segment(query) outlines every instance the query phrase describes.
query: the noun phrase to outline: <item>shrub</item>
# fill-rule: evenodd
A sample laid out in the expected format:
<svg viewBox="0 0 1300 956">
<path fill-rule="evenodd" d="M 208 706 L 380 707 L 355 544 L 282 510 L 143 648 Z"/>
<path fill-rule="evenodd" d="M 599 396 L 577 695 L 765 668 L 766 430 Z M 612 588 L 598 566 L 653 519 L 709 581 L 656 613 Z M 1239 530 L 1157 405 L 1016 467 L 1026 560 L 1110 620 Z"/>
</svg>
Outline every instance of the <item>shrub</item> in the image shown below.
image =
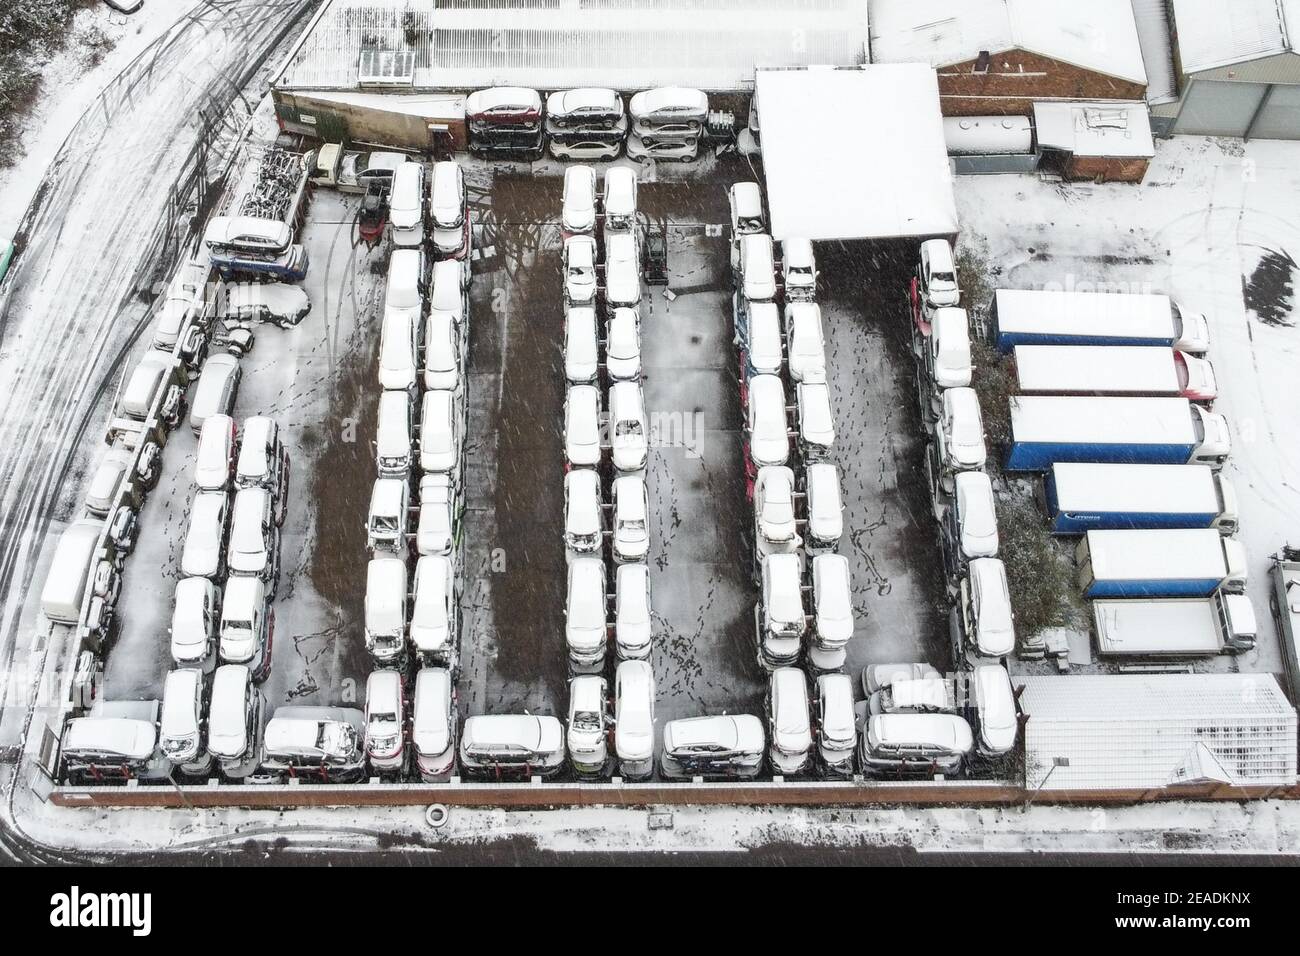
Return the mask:
<svg viewBox="0 0 1300 956">
<path fill-rule="evenodd" d="M 1000 541 L 999 551 L 1006 569 L 1018 636 L 1021 641 L 1047 628 L 1067 626 L 1073 616 L 1071 568 L 1067 558 L 1058 550 L 1034 501 L 1026 496 L 1000 499 L 998 508 Z"/>
</svg>

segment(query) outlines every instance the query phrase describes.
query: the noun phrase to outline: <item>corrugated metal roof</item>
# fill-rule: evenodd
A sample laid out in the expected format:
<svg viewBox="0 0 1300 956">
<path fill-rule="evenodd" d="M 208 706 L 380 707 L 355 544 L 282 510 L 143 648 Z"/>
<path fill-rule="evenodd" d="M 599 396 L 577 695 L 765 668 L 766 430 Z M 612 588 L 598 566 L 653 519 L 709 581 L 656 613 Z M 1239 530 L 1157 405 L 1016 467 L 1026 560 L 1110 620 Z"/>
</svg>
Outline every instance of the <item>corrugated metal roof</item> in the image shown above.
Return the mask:
<svg viewBox="0 0 1300 956">
<path fill-rule="evenodd" d="M 1147 102 L 1154 106 L 1176 100 L 1177 90 L 1172 55 L 1170 29 L 1166 4 L 1167 0 L 1131 0 L 1140 45 L 1147 75 Z"/>
<path fill-rule="evenodd" d="M 866 0 L 465 0 L 443 5 L 429 0 L 335 0 L 290 61 L 277 84 L 283 88 L 356 88 L 359 53 L 363 48 L 410 49 L 414 54 L 414 89 L 470 89 L 493 85 L 519 85 L 545 90 L 593 84 L 631 91 L 657 85 L 685 85 L 708 89 L 750 88 L 756 67 L 797 67 L 815 63 L 849 66 L 865 63 L 867 39 Z"/>
<path fill-rule="evenodd" d="M 1013 677 L 1013 684 L 1024 687 L 1020 707 L 1029 716 L 1025 734 L 1027 787 L 1053 789 L 1157 789 L 1207 776 L 1219 778 L 1240 786 L 1288 786 L 1297 783 L 1297 715 L 1270 674 L 1153 674 L 1149 675 L 1086 675 Z M 1053 766 L 1058 757 L 1070 761 L 1068 766 Z"/>
<path fill-rule="evenodd" d="M 870 43 L 873 62 L 926 62 L 938 68 L 975 59 L 981 51 L 998 52 L 1019 48 L 1106 75 L 1145 84 L 1146 73 L 1130 0 L 1092 0 L 1087 4 L 1070 0 L 934 0 L 870 0 Z"/>
<path fill-rule="evenodd" d="M 1300 37 L 1300 0 L 1172 0 L 1175 29 L 1182 71 L 1189 74 L 1293 50 L 1295 38 Z M 1288 36 L 1288 16 L 1292 35 Z"/>
</svg>

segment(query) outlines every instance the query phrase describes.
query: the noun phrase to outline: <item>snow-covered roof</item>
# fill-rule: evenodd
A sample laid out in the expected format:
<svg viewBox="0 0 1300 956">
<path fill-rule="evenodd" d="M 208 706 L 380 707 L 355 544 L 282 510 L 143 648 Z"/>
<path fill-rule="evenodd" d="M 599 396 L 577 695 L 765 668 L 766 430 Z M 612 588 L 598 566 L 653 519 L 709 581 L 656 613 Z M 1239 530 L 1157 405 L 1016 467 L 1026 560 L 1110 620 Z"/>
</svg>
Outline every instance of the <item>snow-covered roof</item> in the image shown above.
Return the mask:
<svg viewBox="0 0 1300 956">
<path fill-rule="evenodd" d="M 772 232 L 774 238 L 801 237 L 813 240 L 905 238 L 954 235 L 959 229 L 940 111 L 936 73 L 924 64 L 892 64 L 854 69 L 762 70 L 757 73 L 757 96 L 763 116 L 762 155 Z"/>
<path fill-rule="evenodd" d="M 1132 0 L 1132 6 L 1147 79 L 1146 100 L 1153 106 L 1174 101 L 1177 97 L 1177 86 L 1174 74 L 1169 18 L 1165 0 Z"/>
<path fill-rule="evenodd" d="M 1271 674 L 1154 674 L 1142 675 L 1013 676 L 1013 684 L 1024 689 L 1019 706 L 1029 717 L 1025 731 L 1026 786 L 1050 789 L 1157 789 L 1209 779 L 1245 786 L 1292 786 L 1297 780 L 1297 717 Z"/>
<path fill-rule="evenodd" d="M 1188 74 L 1295 50 L 1295 42 L 1300 36 L 1300 0 L 1172 0 L 1176 38 L 1182 70 Z"/>
<path fill-rule="evenodd" d="M 994 53 L 1019 49 L 1123 80 L 1146 84 L 1146 73 L 1130 0 L 1092 0 L 1086 4 L 1070 0 L 932 0 L 870 0 L 871 60 L 876 63 L 925 62 L 938 67 L 974 60 L 982 50 Z"/>
<path fill-rule="evenodd" d="M 1039 147 L 1065 150 L 1077 156 L 1094 157 L 1149 158 L 1154 156 L 1155 150 L 1147 104 L 1143 102 L 1034 102 L 1033 107 Z"/>
<path fill-rule="evenodd" d="M 436 3 L 432 0 L 330 0 L 299 46 L 290 53 L 277 87 L 305 89 L 357 89 L 362 49 L 378 48 L 402 64 L 403 74 L 382 85 L 418 90 L 518 86 L 546 90 L 595 86 L 627 91 L 678 85 L 710 90 L 746 89 L 752 82 L 756 67 L 790 68 L 817 62 L 851 67 L 867 61 L 866 0 L 819 0 L 815 3 L 784 4 L 765 0 L 734 0 L 706 5 L 680 0 L 586 0 L 580 5 L 544 0 L 461 0 L 455 3 Z"/>
</svg>

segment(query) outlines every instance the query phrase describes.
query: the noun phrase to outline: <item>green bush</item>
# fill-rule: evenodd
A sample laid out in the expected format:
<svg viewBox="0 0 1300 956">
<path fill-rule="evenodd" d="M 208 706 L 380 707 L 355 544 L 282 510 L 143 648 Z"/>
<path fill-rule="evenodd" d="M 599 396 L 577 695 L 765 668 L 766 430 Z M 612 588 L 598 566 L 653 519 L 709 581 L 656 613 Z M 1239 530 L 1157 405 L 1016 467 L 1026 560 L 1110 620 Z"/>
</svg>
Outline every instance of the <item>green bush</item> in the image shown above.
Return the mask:
<svg viewBox="0 0 1300 956">
<path fill-rule="evenodd" d="M 999 552 L 1005 565 L 1018 635 L 1022 641 L 1044 629 L 1069 625 L 1073 613 L 1071 564 L 1057 547 L 1035 502 L 1026 497 L 1000 499 L 998 509 L 1000 541 Z"/>
<path fill-rule="evenodd" d="M 86 0 L 4 0 L 0 5 L 0 169 L 14 162 L 13 147 L 22 129 L 23 120 L 39 89 L 41 77 L 40 69 L 45 59 L 65 43 L 74 12 L 88 5 Z"/>
</svg>

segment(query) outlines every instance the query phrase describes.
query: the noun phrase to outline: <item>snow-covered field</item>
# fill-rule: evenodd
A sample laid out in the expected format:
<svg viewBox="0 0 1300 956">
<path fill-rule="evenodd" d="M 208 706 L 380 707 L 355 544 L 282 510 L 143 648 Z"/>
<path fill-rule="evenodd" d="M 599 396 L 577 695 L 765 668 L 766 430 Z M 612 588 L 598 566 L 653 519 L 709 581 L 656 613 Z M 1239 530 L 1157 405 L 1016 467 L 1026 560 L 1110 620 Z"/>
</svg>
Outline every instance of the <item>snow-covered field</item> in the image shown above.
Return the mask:
<svg viewBox="0 0 1300 956">
<path fill-rule="evenodd" d="M 1296 260 L 1300 255 L 1300 143 L 1181 137 L 1159 142 L 1157 154 L 1142 185 L 1043 182 L 1028 176 L 959 177 L 954 184 L 962 225 L 960 245 L 986 264 L 990 288 L 1067 288 L 1166 293 L 1209 318 L 1212 360 L 1221 392 L 1214 409 L 1226 415 L 1233 430 L 1233 453 L 1225 468 L 1241 497 L 1241 533 L 1250 561 L 1249 592 L 1261 630 L 1257 650 L 1236 658 L 1217 658 L 1198 663 L 1198 669 L 1280 672 L 1283 667 L 1269 607 L 1268 559 L 1285 543 L 1300 544 L 1300 433 L 1296 411 L 1300 404 L 1300 315 L 1295 296 Z"/>
</svg>

